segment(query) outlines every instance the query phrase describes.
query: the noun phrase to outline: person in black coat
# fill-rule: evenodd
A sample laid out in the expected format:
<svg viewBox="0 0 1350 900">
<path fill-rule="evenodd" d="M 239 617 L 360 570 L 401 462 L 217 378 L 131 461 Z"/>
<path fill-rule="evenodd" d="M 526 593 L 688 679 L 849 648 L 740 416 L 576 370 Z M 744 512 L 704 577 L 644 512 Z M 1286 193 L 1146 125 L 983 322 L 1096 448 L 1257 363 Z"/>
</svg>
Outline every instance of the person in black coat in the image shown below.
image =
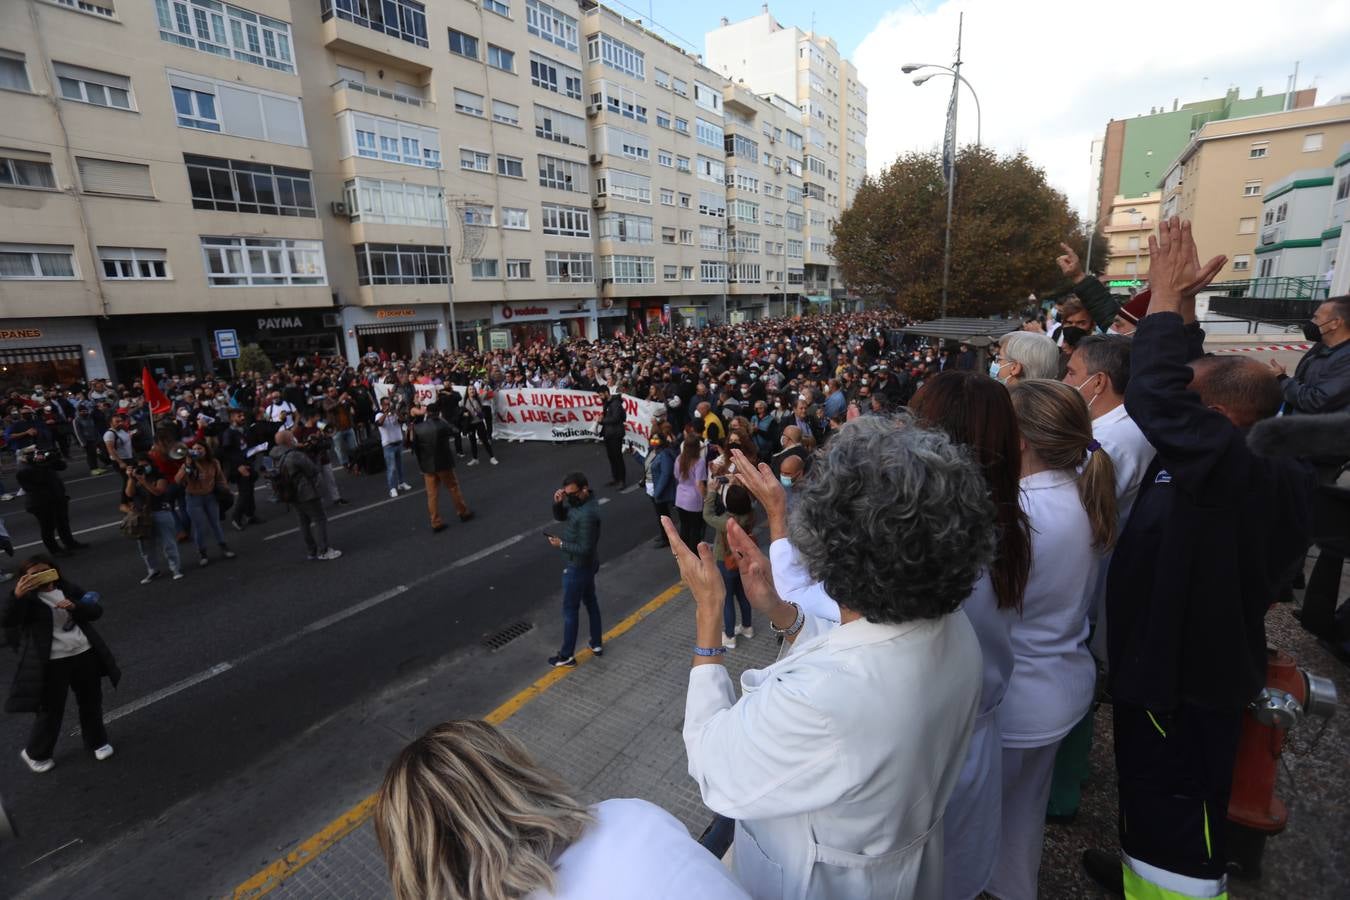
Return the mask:
<svg viewBox="0 0 1350 900">
<path fill-rule="evenodd" d="M 38 520 L 43 544 L 50 553 L 60 555 L 89 546 L 77 540 L 71 531 L 69 519 L 69 501 L 64 484 L 58 472 L 66 468 L 66 462 L 53 452 L 31 445 L 20 452 L 20 466 L 16 473 L 16 479 L 25 493 L 25 509 Z M 64 547 L 57 540 L 58 534 Z"/>
<path fill-rule="evenodd" d="M 623 453 L 626 413 L 623 397 L 619 395 L 612 395 L 608 387 L 603 385 L 598 390 L 602 404 L 602 413 L 599 422 L 600 433 L 603 440 L 613 479 L 606 486 L 615 486 L 621 489 L 626 485 L 626 469 Z"/>
<path fill-rule="evenodd" d="M 20 577 L 0 612 L 0 625 L 7 645 L 19 652 L 19 660 L 4 710 L 37 713 L 22 759 L 37 774 L 53 767 L 52 754 L 59 734 L 68 692 L 75 693 L 84 745 L 101 761 L 113 755 L 103 720 L 101 679 L 106 676 L 115 687 L 122 676 L 111 652 L 92 624 L 104 612 L 96 597 L 60 575 L 50 558 L 35 555 L 19 566 Z"/>
<path fill-rule="evenodd" d="M 1139 894 L 1153 886 L 1175 890 L 1181 875 L 1188 896 L 1219 896 L 1226 867 L 1225 822 L 1244 710 L 1266 684 L 1265 611 L 1300 566 L 1310 527 L 1311 469 L 1294 460 L 1259 458 L 1249 450 L 1245 435 L 1252 424 L 1275 413 L 1282 399 L 1274 373 L 1252 359 L 1200 356 L 1204 336 L 1195 320 L 1194 298 L 1225 262 L 1221 256 L 1201 268 L 1189 230 L 1175 218 L 1160 225 L 1161 240 L 1150 238 L 1152 303 L 1133 338 L 1126 410 L 1156 451 L 1110 564 L 1106 596 L 1108 653 L 1124 868 L 1119 854 L 1089 849 L 1082 860 L 1094 880 L 1117 893 L 1128 878 Z"/>
</svg>

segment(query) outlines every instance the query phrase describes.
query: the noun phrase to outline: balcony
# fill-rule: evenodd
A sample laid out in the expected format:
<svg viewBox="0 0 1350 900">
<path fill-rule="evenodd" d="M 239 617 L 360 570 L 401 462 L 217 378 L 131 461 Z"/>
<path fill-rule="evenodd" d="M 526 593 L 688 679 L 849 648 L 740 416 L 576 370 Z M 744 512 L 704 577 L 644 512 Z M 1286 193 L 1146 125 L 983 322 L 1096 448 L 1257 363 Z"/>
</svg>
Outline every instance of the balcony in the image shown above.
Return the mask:
<svg viewBox="0 0 1350 900">
<path fill-rule="evenodd" d="M 1278 243 L 1283 240 L 1285 228 L 1283 223 L 1263 228 L 1260 233 L 1259 246 L 1267 246 Z"/>
<path fill-rule="evenodd" d="M 322 40 L 327 49 L 346 53 L 381 64 L 422 73 L 431 71 L 432 60 L 427 37 L 424 6 L 409 0 L 321 0 Z"/>
</svg>

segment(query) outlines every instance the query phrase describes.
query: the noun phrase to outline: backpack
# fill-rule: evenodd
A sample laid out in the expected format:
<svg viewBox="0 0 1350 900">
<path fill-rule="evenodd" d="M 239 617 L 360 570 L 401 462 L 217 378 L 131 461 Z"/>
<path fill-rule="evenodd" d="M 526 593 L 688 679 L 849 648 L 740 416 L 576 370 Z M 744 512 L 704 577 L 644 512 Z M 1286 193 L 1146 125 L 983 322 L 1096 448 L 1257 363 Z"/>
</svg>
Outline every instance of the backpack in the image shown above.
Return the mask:
<svg viewBox="0 0 1350 900">
<path fill-rule="evenodd" d="M 277 463 L 267 474 L 273 491 L 278 500 L 283 503 L 294 503 L 298 498 L 298 487 L 295 474 L 285 464 L 286 459 L 294 450 L 288 450 L 277 462 Z"/>
</svg>

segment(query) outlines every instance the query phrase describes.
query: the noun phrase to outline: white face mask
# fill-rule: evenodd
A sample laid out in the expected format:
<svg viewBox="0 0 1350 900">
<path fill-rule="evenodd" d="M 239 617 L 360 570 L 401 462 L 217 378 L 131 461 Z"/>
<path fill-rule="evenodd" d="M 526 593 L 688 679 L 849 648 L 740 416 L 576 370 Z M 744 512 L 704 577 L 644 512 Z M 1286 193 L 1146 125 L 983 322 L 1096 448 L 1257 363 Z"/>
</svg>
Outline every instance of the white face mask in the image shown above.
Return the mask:
<svg viewBox="0 0 1350 900">
<path fill-rule="evenodd" d="M 1083 396 L 1083 389 L 1092 379 L 1096 373 L 1089 375 L 1083 382 L 1078 385 L 1070 385 Z M 1094 401 L 1101 395 L 1102 391 L 1100 390 L 1090 398 L 1085 398 L 1087 402 L 1087 407 L 1089 412 Z"/>
</svg>

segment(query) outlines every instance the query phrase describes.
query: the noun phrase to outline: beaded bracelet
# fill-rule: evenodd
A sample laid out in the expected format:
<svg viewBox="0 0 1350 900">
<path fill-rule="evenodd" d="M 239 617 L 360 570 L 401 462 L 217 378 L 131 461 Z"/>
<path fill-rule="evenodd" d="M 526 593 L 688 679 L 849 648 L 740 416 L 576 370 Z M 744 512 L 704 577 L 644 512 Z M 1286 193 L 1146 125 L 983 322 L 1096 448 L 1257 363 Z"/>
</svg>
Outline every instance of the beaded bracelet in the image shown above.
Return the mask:
<svg viewBox="0 0 1350 900">
<path fill-rule="evenodd" d="M 713 657 L 722 655 L 726 653 L 726 647 L 721 647 L 709 648 L 696 646 L 694 649 L 694 654 L 703 657 Z"/>
</svg>

